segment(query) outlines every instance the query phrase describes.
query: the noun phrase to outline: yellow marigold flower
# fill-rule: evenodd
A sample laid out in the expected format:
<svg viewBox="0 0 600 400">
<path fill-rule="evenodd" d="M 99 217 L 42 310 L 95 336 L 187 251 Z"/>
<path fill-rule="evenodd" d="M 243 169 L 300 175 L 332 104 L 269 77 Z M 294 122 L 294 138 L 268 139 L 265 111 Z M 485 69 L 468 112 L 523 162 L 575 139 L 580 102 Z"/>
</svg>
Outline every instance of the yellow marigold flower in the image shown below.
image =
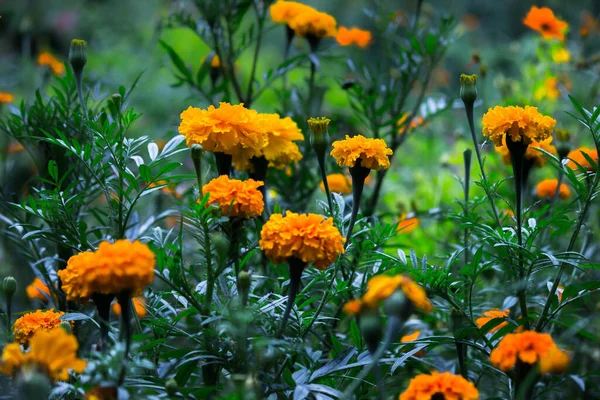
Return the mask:
<svg viewBox="0 0 600 400">
<path fill-rule="evenodd" d="M 185 136 L 188 147 L 194 144 L 201 144 L 205 150 L 211 152 L 220 152 L 231 155 L 237 160 L 247 160 L 254 156 L 258 156 L 266 144 L 266 134 L 264 124 L 262 124 L 257 111 L 246 109 L 243 104 L 233 105 L 226 103 L 220 103 L 218 109 L 211 105 L 205 110 L 189 106 L 191 107 L 181 113 L 181 122 L 179 126 L 179 132 Z"/>
<path fill-rule="evenodd" d="M 527 148 L 525 154 L 525 159 L 533 161 L 536 167 L 543 167 L 547 161 L 543 152 L 536 149 L 541 149 L 553 155 L 557 155 L 557 150 L 555 146 L 551 144 L 553 140 L 552 136 L 542 141 L 533 141 Z M 511 156 L 507 146 L 506 145 L 506 137 L 502 137 L 502 146 L 496 146 L 495 151 L 501 154 L 504 164 L 511 165 Z"/>
<path fill-rule="evenodd" d="M 410 122 L 408 129 L 404 126 L 409 115 L 409 113 L 403 113 L 399 120 L 395 123 L 399 127 L 396 133 L 402 134 L 406 132 L 409 132 L 422 125 L 424 125 L 425 121 L 423 117 L 419 115 L 414 117 Z"/>
<path fill-rule="evenodd" d="M 348 194 L 352 193 L 352 186 L 350 178 L 343 174 L 329 174 L 327 177 L 327 181 L 330 191 L 342 194 Z M 324 192 L 325 188 L 323 181 L 319 185 L 320 189 Z"/>
<path fill-rule="evenodd" d="M 0 373 L 10 376 L 13 376 L 20 368 L 23 363 L 23 355 L 21 347 L 18 343 L 9 343 L 4 347 L 2 355 L 0 362 Z"/>
<path fill-rule="evenodd" d="M 374 308 L 379 306 L 379 304 L 393 294 L 396 290 L 400 289 L 409 300 L 419 309 L 426 312 L 432 311 L 433 307 L 428 298 L 424 289 L 418 285 L 411 279 L 405 276 L 399 275 L 394 276 L 382 275 L 378 275 L 371 278 L 367 283 L 367 290 L 361 300 L 368 306 Z"/>
<path fill-rule="evenodd" d="M 286 1 L 280 0 L 270 6 L 270 12 L 271 18 L 274 23 L 283 23 L 288 24 L 291 20 L 299 15 L 299 14 L 312 11 L 317 11 L 311 7 L 304 4 L 293 1 Z"/>
<path fill-rule="evenodd" d="M 535 364 L 547 356 L 554 357 L 556 353 L 553 351 L 558 348 L 549 334 L 532 331 L 526 331 L 521 333 L 508 334 L 504 336 L 497 346 L 492 352 L 490 356 L 490 360 L 493 365 L 506 372 L 511 370 L 515 365 L 518 360 L 526 364 Z M 546 360 L 545 368 L 554 363 L 550 360 Z M 550 349 L 553 352 L 549 353 Z"/>
<path fill-rule="evenodd" d="M 555 195 L 558 188 L 558 179 L 546 179 L 539 182 L 536 187 L 536 191 L 537 197 L 541 199 L 545 198 L 549 199 L 553 199 Z M 571 191 L 565 183 L 561 183 L 560 187 L 559 198 L 564 200 L 569 198 L 571 194 Z"/>
<path fill-rule="evenodd" d="M 297 36 L 304 37 L 312 37 L 320 39 L 327 37 L 335 37 L 337 32 L 336 25 L 337 23 L 334 17 L 326 13 L 312 9 L 299 14 L 288 22 L 288 26 L 294 31 Z"/>
<path fill-rule="evenodd" d="M 408 234 L 415 230 L 420 224 L 420 220 L 415 217 L 411 217 L 413 218 L 405 218 L 400 220 L 398 224 L 397 231 L 397 232 L 405 234 Z"/>
<path fill-rule="evenodd" d="M 69 300 L 83 301 L 89 299 L 94 293 L 103 294 L 118 294 L 126 291 L 134 294 L 139 293 L 152 282 L 154 276 L 155 256 L 148 246 L 138 241 L 119 240 L 114 243 L 102 242 L 96 252 L 82 252 L 72 257 L 68 260 L 66 268 L 58 272 L 62 282 L 62 287 Z"/>
<path fill-rule="evenodd" d="M 358 315 L 362 310 L 364 305 L 362 301 L 358 299 L 353 299 L 344 304 L 343 308 L 343 312 L 348 315 Z"/>
<path fill-rule="evenodd" d="M 48 301 L 47 297 L 49 297 L 51 292 L 49 288 L 42 280 L 37 277 L 35 277 L 32 283 L 26 287 L 26 291 L 28 298 L 32 300 L 34 299 L 38 299 L 46 303 Z"/>
<path fill-rule="evenodd" d="M 210 67 L 214 69 L 220 68 L 221 66 L 221 62 L 219 56 L 215 54 L 212 58 L 210 62 Z"/>
<path fill-rule="evenodd" d="M 480 329 L 482 327 L 490 321 L 497 318 L 507 318 L 509 315 L 509 308 L 503 311 L 499 309 L 491 309 L 483 313 L 483 317 L 478 318 L 475 322 Z M 508 324 L 508 322 L 503 322 L 498 325 L 488 332 L 493 333 L 499 330 Z"/>
<path fill-rule="evenodd" d="M 147 311 L 145 306 L 146 302 L 144 297 L 134 297 L 133 300 L 133 304 L 135 308 L 136 313 L 139 318 L 143 318 L 147 315 Z M 112 303 L 112 311 L 115 316 L 120 316 L 121 312 L 121 305 L 117 302 Z"/>
<path fill-rule="evenodd" d="M 356 45 L 362 48 L 367 47 L 372 41 L 372 36 L 371 32 L 367 30 L 363 30 L 356 27 L 348 28 L 342 26 L 337 30 L 336 40 L 340 46 L 345 46 Z"/>
<path fill-rule="evenodd" d="M 496 106 L 488 111 L 483 117 L 482 122 L 484 136 L 488 137 L 494 142 L 496 146 L 502 146 L 503 142 L 502 140 L 506 135 L 510 135 L 513 142 L 517 142 L 521 141 L 525 144 L 530 144 L 535 141 L 541 142 L 550 137 L 557 121 L 550 117 L 545 116 L 538 112 L 536 107 L 527 106 L 525 107 L 512 106 L 506 107 Z"/>
<path fill-rule="evenodd" d="M 560 40 L 564 40 L 564 34 L 568 27 L 568 23 L 558 19 L 550 8 L 532 6 L 532 7 L 523 21 L 526 26 L 540 33 L 544 39 L 550 39 L 555 38 Z"/>
<path fill-rule="evenodd" d="M 453 375 L 448 372 L 440 373 L 434 371 L 430 374 L 420 374 L 411 380 L 407 389 L 399 396 L 399 400 L 427 400 L 441 398 L 448 400 L 475 400 L 479 399 L 479 393 L 475 386 L 460 375 Z"/>
<path fill-rule="evenodd" d="M 592 166 L 584 156 L 583 153 L 587 154 L 597 165 L 599 159 L 597 150 L 587 147 L 581 147 L 568 153 L 567 158 L 571 161 L 566 165 L 570 168 L 574 170 L 579 169 L 578 164 L 583 168 L 587 170 L 591 170 Z"/>
<path fill-rule="evenodd" d="M 564 352 L 556 347 L 552 347 L 554 348 L 550 348 L 546 354 L 540 358 L 538 367 L 542 374 L 547 373 L 561 373 L 567 370 L 570 363 L 570 359 L 567 353 Z"/>
<path fill-rule="evenodd" d="M 43 52 L 39 54 L 37 61 L 40 66 L 48 66 L 52 71 L 55 75 L 63 75 L 65 72 L 65 68 L 64 64 L 55 57 L 49 52 Z"/>
<path fill-rule="evenodd" d="M 10 93 L 6 92 L 0 92 L 0 104 L 5 103 L 10 103 L 14 101 L 14 95 Z"/>
<path fill-rule="evenodd" d="M 555 100 L 560 97 L 560 92 L 558 89 L 558 77 L 546 77 L 542 85 L 535 91 L 534 99 L 541 100 L 546 98 L 550 100 Z"/>
<path fill-rule="evenodd" d="M 208 183 L 202 187 L 202 192 L 203 196 L 209 194 L 208 204 L 218 204 L 222 214 L 232 217 L 240 217 L 249 218 L 262 215 L 264 207 L 263 194 L 257 189 L 265 184 L 264 182 L 251 179 L 244 181 L 231 179 L 226 175 L 221 175 Z"/>
<path fill-rule="evenodd" d="M 324 269 L 335 261 L 339 255 L 344 253 L 343 244 L 345 240 L 333 223 L 333 219 L 314 214 L 299 214 L 288 211 L 284 217 L 280 214 L 273 214 L 263 226 L 259 243 L 260 247 L 274 264 L 279 264 L 293 257 L 301 260 L 306 263 L 313 263 L 317 269 Z"/>
<path fill-rule="evenodd" d="M 383 139 L 378 139 L 366 138 L 360 134 L 353 137 L 346 136 L 344 140 L 335 141 L 332 145 L 333 149 L 330 154 L 335 158 L 339 166 L 346 166 L 351 168 L 355 166 L 356 162 L 360 159 L 360 166 L 374 170 L 386 169 L 390 167 L 389 155 L 393 154 L 393 151 L 387 147 L 387 145 Z"/>
<path fill-rule="evenodd" d="M 60 319 L 65 313 L 60 311 L 56 312 L 52 309 L 48 310 L 39 310 L 32 312 L 26 314 L 16 320 L 12 328 L 14 336 L 16 342 L 25 345 L 28 343 L 35 333 L 41 330 L 49 331 L 58 327 L 61 321 Z"/>
<path fill-rule="evenodd" d="M 560 47 L 552 51 L 552 58 L 554 62 L 559 63 L 565 63 L 569 62 L 571 57 L 570 53 L 567 49 L 563 47 Z"/>
</svg>

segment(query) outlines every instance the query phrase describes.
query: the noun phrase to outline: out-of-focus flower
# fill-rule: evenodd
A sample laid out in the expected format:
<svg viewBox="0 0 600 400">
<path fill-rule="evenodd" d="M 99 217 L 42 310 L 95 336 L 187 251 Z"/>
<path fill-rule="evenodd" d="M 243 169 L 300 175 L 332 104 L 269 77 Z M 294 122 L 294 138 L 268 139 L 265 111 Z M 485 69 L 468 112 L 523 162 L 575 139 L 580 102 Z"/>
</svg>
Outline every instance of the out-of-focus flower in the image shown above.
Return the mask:
<svg viewBox="0 0 600 400">
<path fill-rule="evenodd" d="M 65 74 L 65 68 L 64 64 L 55 57 L 49 52 L 43 52 L 39 54 L 37 61 L 39 66 L 48 66 L 52 70 L 53 74 L 59 76 Z"/>
<path fill-rule="evenodd" d="M 343 174 L 338 173 L 336 174 L 331 174 L 327 176 L 327 181 L 330 191 L 342 194 L 348 194 L 352 193 L 352 188 L 351 179 L 347 176 Z M 322 191 L 325 192 L 324 182 L 321 182 L 319 186 Z"/>
<path fill-rule="evenodd" d="M 422 116 L 418 115 L 411 119 L 408 129 L 405 126 L 409 113 L 403 113 L 399 120 L 395 123 L 398 128 L 397 133 L 403 134 L 403 133 L 412 131 L 418 127 L 425 124 L 425 120 Z"/>
<path fill-rule="evenodd" d="M 541 142 L 550 137 L 557 121 L 552 118 L 543 115 L 537 111 L 537 107 L 526 106 L 526 107 L 511 106 L 507 107 L 496 106 L 488 111 L 482 118 L 483 134 L 494 142 L 496 146 L 503 146 L 503 139 L 507 134 L 511 136 L 513 142 L 522 142 L 528 145 L 535 141 Z"/>
<path fill-rule="evenodd" d="M 399 400 L 422 400 L 442 398 L 448 400 L 475 400 L 479 399 L 479 392 L 473 384 L 459 375 L 454 375 L 448 372 L 440 373 L 434 371 L 430 374 L 421 374 L 411 379 L 408 388 L 399 396 Z"/>
<path fill-rule="evenodd" d="M 555 48 L 551 53 L 553 61 L 557 63 L 566 63 L 570 61 L 571 57 L 570 53 L 566 48 L 561 46 L 562 47 Z"/>
<path fill-rule="evenodd" d="M 344 304 L 343 308 L 343 312 L 348 315 L 357 315 L 363 310 L 364 306 L 363 302 L 359 299 L 353 299 Z"/>
<path fill-rule="evenodd" d="M 560 92 L 558 88 L 558 77 L 547 77 L 539 88 L 535 92 L 534 96 L 535 100 L 540 100 L 544 99 L 555 100 L 560 97 Z"/>
<path fill-rule="evenodd" d="M 397 232 L 404 234 L 408 234 L 415 230 L 420 224 L 420 220 L 416 217 L 406 218 L 406 216 L 402 216 L 399 221 L 398 225 Z"/>
<path fill-rule="evenodd" d="M 279 0 L 270 6 L 270 12 L 271 18 L 274 23 L 282 23 L 289 24 L 292 19 L 303 13 L 308 12 L 313 12 L 317 10 L 307 5 L 298 2 L 292 1 L 287 1 Z"/>
<path fill-rule="evenodd" d="M 503 311 L 499 309 L 492 309 L 484 312 L 482 317 L 478 318 L 475 322 L 480 329 L 482 327 L 490 321 L 497 318 L 502 318 L 506 319 L 509 314 L 509 310 L 507 309 Z M 499 330 L 508 324 L 507 322 L 503 322 L 498 325 L 488 332 L 493 333 Z"/>
<path fill-rule="evenodd" d="M 561 285 L 559 285 L 556 289 L 555 293 L 558 299 L 559 304 L 561 302 L 562 302 L 564 290 L 565 290 L 565 287 Z M 547 282 L 547 287 L 549 291 L 552 290 L 553 282 L 549 282 L 551 281 Z"/>
<path fill-rule="evenodd" d="M 575 170 L 579 169 L 578 164 L 583 168 L 587 170 L 591 170 L 592 166 L 582 153 L 586 153 L 597 165 L 598 161 L 598 154 L 597 150 L 592 148 L 586 147 L 580 147 L 580 148 L 573 150 L 568 153 L 567 158 L 570 160 L 567 166 L 572 169 Z"/>
<path fill-rule="evenodd" d="M 462 18 L 461 19 L 462 24 L 467 30 L 472 31 L 479 29 L 480 25 L 480 21 L 478 17 L 472 14 L 464 14 Z"/>
<path fill-rule="evenodd" d="M 537 167 L 542 167 L 547 163 L 544 153 L 536 149 L 541 149 L 553 155 L 557 155 L 557 150 L 555 146 L 551 144 L 553 140 L 552 135 L 543 141 L 533 141 L 528 147 L 525 153 L 525 159 L 533 161 L 534 165 Z M 506 136 L 502 140 L 502 146 L 496 146 L 495 151 L 501 154 L 504 164 L 511 165 L 511 156 L 507 146 L 506 145 Z"/>
<path fill-rule="evenodd" d="M 40 330 L 50 331 L 58 327 L 61 321 L 61 317 L 66 314 L 60 311 L 56 312 L 52 309 L 48 310 L 39 310 L 32 312 L 26 314 L 16 320 L 12 328 L 14 336 L 16 342 L 25 345 L 30 341 L 34 334 Z"/>
<path fill-rule="evenodd" d="M 417 330 L 409 334 L 402 336 L 400 340 L 401 343 L 408 343 L 413 342 L 419 338 L 421 334 L 421 330 Z M 426 353 L 422 350 L 421 350 L 414 354 L 415 357 L 423 357 Z"/>
<path fill-rule="evenodd" d="M 26 287 L 26 291 L 28 298 L 32 300 L 34 299 L 38 299 L 45 303 L 48 301 L 47 297 L 49 297 L 51 292 L 49 288 L 42 280 L 37 277 L 35 277 L 31 284 Z"/>
<path fill-rule="evenodd" d="M 330 154 L 335 158 L 339 166 L 354 167 L 357 161 L 360 160 L 360 166 L 375 170 L 385 169 L 389 168 L 390 164 L 389 157 L 393 152 L 387 145 L 383 139 L 378 139 L 366 138 L 361 135 L 357 135 L 351 138 L 347 134 L 344 140 L 335 141 L 332 145 L 333 149 Z"/>
<path fill-rule="evenodd" d="M 146 305 L 146 301 L 144 297 L 136 297 L 132 299 L 135 309 L 136 313 L 139 318 L 143 318 L 147 315 L 147 311 L 145 305 Z M 112 311 L 116 316 L 120 316 L 121 312 L 121 305 L 117 302 L 112 303 Z"/>
<path fill-rule="evenodd" d="M 366 48 L 372 41 L 372 36 L 371 32 L 367 30 L 363 30 L 356 27 L 348 28 L 342 26 L 337 30 L 336 40 L 340 46 L 345 46 L 356 45 L 362 48 Z"/>
<path fill-rule="evenodd" d="M 567 22 L 558 19 L 550 8 L 532 6 L 532 7 L 523 21 L 526 26 L 540 33 L 544 39 L 554 39 L 564 40 L 564 34 L 568 27 Z"/>
<path fill-rule="evenodd" d="M 264 182 L 250 179 L 244 181 L 231 179 L 226 175 L 221 175 L 208 183 L 202 187 L 202 195 L 210 194 L 207 205 L 212 204 L 218 205 L 223 215 L 227 215 L 231 217 L 236 217 L 251 218 L 262 214 L 264 207 L 263 195 L 258 188 L 264 185 Z"/>
<path fill-rule="evenodd" d="M 107 386 L 109 387 L 103 387 L 97 386 L 85 392 L 84 400 L 118 400 L 118 391 L 117 387 Z"/>
<path fill-rule="evenodd" d="M 333 224 L 333 219 L 314 214 L 296 214 L 288 211 L 285 216 L 278 214 L 273 214 L 263 226 L 259 243 L 260 247 L 268 258 L 275 264 L 279 264 L 291 258 L 295 258 L 307 263 L 313 263 L 317 269 L 324 269 L 335 261 L 340 254 L 344 254 L 343 244 L 345 240 L 339 231 Z"/>
<path fill-rule="evenodd" d="M 553 199 L 555 195 L 558 188 L 558 179 L 546 179 L 539 182 L 536 187 L 536 194 L 538 198 L 542 199 L 544 198 L 549 199 Z M 571 194 L 571 191 L 565 183 L 561 183 L 559 191 L 559 198 L 564 200 L 569 198 Z"/>
<path fill-rule="evenodd" d="M 312 9 L 305 12 L 300 13 L 289 21 L 288 25 L 295 33 L 298 37 L 307 37 L 319 39 L 327 37 L 335 37 L 337 32 L 337 23 L 334 17 L 326 13 Z"/>
<path fill-rule="evenodd" d="M 367 283 L 367 290 L 361 300 L 368 306 L 374 308 L 379 306 L 381 302 L 388 298 L 397 290 L 401 290 L 406 297 L 419 309 L 425 312 L 429 312 L 433 310 L 433 306 L 427 297 L 425 290 L 408 277 L 401 275 L 392 276 L 384 275 L 378 275 L 371 278 Z"/>
<path fill-rule="evenodd" d="M 591 13 L 587 11 L 583 11 L 581 19 L 580 35 L 583 39 L 591 34 L 600 31 L 600 23 Z"/>
<path fill-rule="evenodd" d="M 5 103 L 12 103 L 14 100 L 14 95 L 10 93 L 6 92 L 0 92 L 0 104 Z"/>
</svg>

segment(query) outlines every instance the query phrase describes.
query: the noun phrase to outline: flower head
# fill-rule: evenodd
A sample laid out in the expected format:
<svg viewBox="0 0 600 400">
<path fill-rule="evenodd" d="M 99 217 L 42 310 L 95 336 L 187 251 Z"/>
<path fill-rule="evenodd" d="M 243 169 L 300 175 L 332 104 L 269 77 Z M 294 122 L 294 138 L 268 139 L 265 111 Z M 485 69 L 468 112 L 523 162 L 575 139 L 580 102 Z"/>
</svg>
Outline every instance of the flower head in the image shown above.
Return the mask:
<svg viewBox="0 0 600 400">
<path fill-rule="evenodd" d="M 40 330 L 50 331 L 58 327 L 61 321 L 61 317 L 66 314 L 60 311 L 56 312 L 52 309 L 48 310 L 39 310 L 32 312 L 26 314 L 16 320 L 12 328 L 14 336 L 16 342 L 25 345 L 30 341 L 34 334 Z"/>
<path fill-rule="evenodd" d="M 14 95 L 10 93 L 6 92 L 0 92 L 0 104 L 5 103 L 10 103 L 14 101 Z"/>
<path fill-rule="evenodd" d="M 343 174 L 331 174 L 327 176 L 327 181 L 330 191 L 342 194 L 348 194 L 352 193 L 352 186 L 351 181 L 349 177 Z M 322 191 L 325 191 L 325 187 L 322 181 L 319 186 Z"/>
<path fill-rule="evenodd" d="M 407 389 L 399 396 L 399 400 L 427 400 L 441 398 L 448 400 L 475 400 L 479 399 L 479 392 L 473 384 L 459 375 L 454 375 L 448 372 L 441 373 L 433 372 L 430 374 L 422 374 L 417 376 L 411 380 Z"/>
<path fill-rule="evenodd" d="M 569 62 L 571 57 L 570 53 L 567 49 L 563 47 L 559 47 L 559 48 L 553 50 L 551 54 L 552 58 L 553 61 L 557 63 L 565 63 Z"/>
<path fill-rule="evenodd" d="M 144 318 L 147 314 L 146 305 L 146 301 L 144 297 L 136 297 L 132 299 L 135 309 L 136 313 L 139 318 Z M 118 302 L 114 302 L 111 307 L 114 315 L 119 316 L 121 313 L 121 307 Z"/>
<path fill-rule="evenodd" d="M 523 21 L 526 26 L 540 33 L 544 39 L 550 39 L 555 38 L 560 40 L 564 40 L 564 34 L 568 27 L 568 24 L 564 21 L 558 19 L 550 8 L 532 6 L 532 7 Z"/>
<path fill-rule="evenodd" d="M 559 98 L 560 94 L 558 87 L 558 78 L 554 76 L 546 78 L 540 87 L 535 91 L 534 98 L 537 100 L 547 99 L 550 100 L 555 100 Z"/>
<path fill-rule="evenodd" d="M 285 216 L 278 214 L 273 214 L 263 226 L 259 243 L 260 247 L 269 259 L 276 264 L 281 263 L 292 257 L 299 259 L 306 263 L 313 263 L 319 269 L 324 269 L 335 261 L 339 255 L 344 253 L 343 244 L 345 240 L 333 223 L 333 219 L 314 214 L 297 214 L 288 211 Z"/>
<path fill-rule="evenodd" d="M 293 1 L 287 1 L 279 0 L 270 6 L 270 12 L 271 18 L 274 23 L 282 23 L 289 24 L 290 21 L 302 13 L 316 11 L 315 9 L 311 7 L 301 3 Z"/>
<path fill-rule="evenodd" d="M 50 295 L 50 290 L 46 284 L 39 278 L 35 277 L 31 284 L 26 287 L 27 295 L 29 299 L 38 299 L 44 302 L 47 302 Z"/>
<path fill-rule="evenodd" d="M 52 71 L 55 75 L 63 75 L 65 72 L 65 68 L 64 64 L 55 57 L 49 52 L 43 52 L 39 54 L 37 61 L 40 66 L 48 66 Z"/>
<path fill-rule="evenodd" d="M 544 153 L 537 149 L 541 149 L 553 155 L 557 155 L 557 148 L 552 144 L 553 138 L 551 136 L 542 141 L 533 141 L 527 148 L 524 156 L 526 160 L 532 161 L 536 167 L 543 167 L 547 161 Z M 501 154 L 504 164 L 511 165 L 511 157 L 510 152 L 506 144 L 506 137 L 502 137 L 502 146 L 496 146 L 495 151 Z"/>
<path fill-rule="evenodd" d="M 416 330 L 410 334 L 402 336 L 400 340 L 401 343 L 408 343 L 417 340 L 421 333 L 421 331 L 420 330 Z"/>
<path fill-rule="evenodd" d="M 406 297 L 419 309 L 425 312 L 429 312 L 433 310 L 433 306 L 427 297 L 425 290 L 408 277 L 401 275 L 390 276 L 386 275 L 378 275 L 371 278 L 367 283 L 367 290 L 362 297 L 362 301 L 368 306 L 374 308 L 378 307 L 382 302 L 393 294 L 397 290 L 401 290 Z"/>
<path fill-rule="evenodd" d="M 333 149 L 330 154 L 334 157 L 340 166 L 354 167 L 360 158 L 360 166 L 375 170 L 385 169 L 389 168 L 390 164 L 389 157 L 393 152 L 387 145 L 383 139 L 364 138 L 361 134 L 350 138 L 347 134 L 344 140 L 335 141 L 332 145 Z"/>
<path fill-rule="evenodd" d="M 480 329 L 482 327 L 490 321 L 494 319 L 501 318 L 507 318 L 509 314 L 509 310 L 507 309 L 503 311 L 499 309 L 491 309 L 484 312 L 482 317 L 478 318 L 475 322 Z M 499 330 L 508 324 L 508 322 L 503 322 L 491 329 L 489 332 L 493 333 Z"/>
<path fill-rule="evenodd" d="M 265 184 L 261 181 L 257 181 L 250 179 L 244 181 L 231 179 L 226 175 L 221 175 L 208 183 L 202 187 L 202 195 L 209 194 L 208 204 L 217 204 L 223 215 L 228 215 L 231 217 L 240 217 L 249 218 L 262 215 L 264 207 L 263 194 L 257 189 Z"/>
<path fill-rule="evenodd" d="M 420 221 L 417 217 L 413 217 L 411 218 L 403 218 L 399 221 L 397 229 L 397 232 L 405 234 L 411 233 L 413 231 L 420 225 Z"/>
<path fill-rule="evenodd" d="M 353 299 L 344 304 L 343 308 L 343 312 L 348 315 L 357 315 L 363 310 L 364 306 L 363 302 L 359 299 Z"/>
<path fill-rule="evenodd" d="M 581 147 L 568 153 L 567 158 L 570 160 L 567 165 L 571 169 L 575 170 L 579 169 L 579 165 L 586 170 L 592 170 L 592 166 L 583 154 L 587 154 L 591 159 L 597 163 L 599 159 L 597 150 L 587 147 Z"/>
<path fill-rule="evenodd" d="M 553 199 L 557 191 L 558 187 L 558 179 L 546 179 L 539 182 L 536 187 L 536 191 L 537 197 L 541 199 L 545 198 L 549 199 Z M 567 199 L 571 196 L 571 191 L 565 183 L 561 183 L 559 191 L 559 195 L 560 199 Z"/>
<path fill-rule="evenodd" d="M 541 366 L 550 370 L 556 371 L 561 364 L 565 369 L 564 357 L 558 357 L 556 351 L 560 351 L 549 334 L 532 331 L 526 331 L 521 333 L 508 334 L 504 336 L 497 346 L 492 352 L 490 356 L 490 360 L 493 365 L 506 372 L 511 370 L 515 365 L 519 361 L 523 363 L 532 365 L 540 362 Z"/>
<path fill-rule="evenodd" d="M 342 26 L 337 30 L 336 40 L 340 46 L 345 46 L 356 45 L 362 48 L 367 47 L 372 41 L 372 35 L 370 31 L 360 29 L 356 27 L 348 28 Z"/>
<path fill-rule="evenodd" d="M 297 36 L 304 37 L 310 37 L 320 39 L 327 37 L 334 37 L 337 31 L 336 26 L 337 23 L 334 17 L 326 13 L 318 11 L 314 9 L 310 9 L 297 15 L 288 22 L 289 27 L 294 31 Z"/>
<path fill-rule="evenodd" d="M 506 107 L 496 106 L 488 111 L 483 117 L 482 122 L 484 136 L 488 137 L 494 142 L 496 146 L 502 146 L 504 138 L 509 134 L 513 142 L 517 142 L 521 141 L 528 145 L 536 141 L 540 142 L 548 139 L 551 135 L 557 121 L 552 118 L 545 116 L 538 112 L 536 107 L 527 106 L 525 107 L 512 106 Z"/>
</svg>

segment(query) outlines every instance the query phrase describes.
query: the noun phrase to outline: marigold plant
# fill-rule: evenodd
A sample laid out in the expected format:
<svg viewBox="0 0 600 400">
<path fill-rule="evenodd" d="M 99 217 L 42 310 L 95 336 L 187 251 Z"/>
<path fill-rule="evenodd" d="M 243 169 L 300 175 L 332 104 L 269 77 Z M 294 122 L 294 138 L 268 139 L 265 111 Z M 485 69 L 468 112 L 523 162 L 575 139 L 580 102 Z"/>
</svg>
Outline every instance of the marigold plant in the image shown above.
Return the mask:
<svg viewBox="0 0 600 400">
<path fill-rule="evenodd" d="M 430 374 L 421 374 L 412 379 L 407 389 L 399 396 L 399 400 L 434 400 L 438 398 L 460 400 L 475 400 L 479 399 L 479 392 L 473 384 L 459 375 L 454 375 L 448 372 L 440 373 L 434 371 Z"/>
<path fill-rule="evenodd" d="M 492 109 L 489 109 L 482 119 L 483 134 L 495 143 L 496 146 L 502 146 L 504 138 L 509 135 L 513 142 L 520 142 L 530 145 L 535 141 L 541 142 L 549 138 L 556 124 L 556 120 L 548 116 L 543 115 L 537 111 L 537 107 L 526 106 L 524 107 L 513 106 L 505 107 L 497 106 Z"/>
<path fill-rule="evenodd" d="M 543 199 L 541 198 L 552 199 L 555 197 L 557 190 L 559 191 L 559 198 L 564 200 L 569 198 L 571 196 L 571 192 L 567 184 L 563 183 L 560 184 L 560 190 L 558 187 L 558 179 L 546 179 L 539 182 L 536 186 L 536 194 L 538 198 Z"/>
<path fill-rule="evenodd" d="M 66 313 L 59 311 L 55 311 L 52 309 L 47 310 L 39 310 L 32 312 L 26 314 L 16 320 L 12 328 L 13 334 L 16 342 L 25 345 L 27 345 L 35 333 L 41 330 L 49 331 L 58 327 L 61 321 L 61 317 Z"/>
<path fill-rule="evenodd" d="M 366 138 L 360 134 L 353 137 L 346 135 L 346 139 L 333 142 L 332 145 L 333 149 L 330 154 L 334 157 L 340 166 L 354 167 L 359 160 L 362 167 L 368 168 L 374 170 L 387 169 L 390 165 L 389 156 L 393 154 L 392 150 L 388 148 L 386 142 L 382 139 L 378 139 Z"/>
<path fill-rule="evenodd" d="M 202 187 L 202 195 L 209 195 L 208 204 L 216 204 L 220 209 L 223 214 L 232 217 L 238 217 L 249 218 L 262 215 L 264 207 L 263 196 L 259 189 L 265 183 L 251 179 L 243 181 L 232 179 L 225 175 L 221 175 L 208 183 Z"/>
</svg>

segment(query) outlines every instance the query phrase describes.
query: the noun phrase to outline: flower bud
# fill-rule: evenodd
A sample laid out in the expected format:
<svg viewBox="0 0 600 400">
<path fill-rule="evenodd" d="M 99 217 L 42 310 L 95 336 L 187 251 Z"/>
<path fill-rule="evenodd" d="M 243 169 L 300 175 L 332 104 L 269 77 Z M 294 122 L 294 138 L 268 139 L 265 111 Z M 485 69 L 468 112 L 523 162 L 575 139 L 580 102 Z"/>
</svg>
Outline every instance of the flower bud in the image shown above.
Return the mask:
<svg viewBox="0 0 600 400">
<path fill-rule="evenodd" d="M 409 301 L 401 290 L 396 290 L 393 294 L 386 299 L 384 303 L 384 310 L 388 316 L 396 316 L 401 320 L 405 320 L 409 317 L 412 312 L 412 303 Z"/>
<path fill-rule="evenodd" d="M 195 144 L 191 146 L 191 155 L 197 177 L 198 184 L 201 191 L 202 183 L 202 157 L 204 153 L 203 147 L 199 144 Z"/>
<path fill-rule="evenodd" d="M 2 288 L 6 296 L 10 298 L 16 292 L 17 288 L 17 282 L 15 278 L 11 276 L 8 276 L 4 278 Z"/>
<path fill-rule="evenodd" d="M 18 376 L 16 382 L 17 394 L 16 398 L 21 399 L 45 399 L 49 397 L 51 386 L 49 379 L 45 374 L 41 373 L 34 368 L 24 368 Z"/>
<path fill-rule="evenodd" d="M 480 74 L 482 78 L 485 78 L 487 75 L 487 70 L 488 68 L 486 64 L 481 64 L 480 67 Z"/>
<path fill-rule="evenodd" d="M 310 137 L 311 141 L 311 145 L 318 157 L 324 157 L 327 147 L 329 143 L 328 132 L 328 127 L 331 120 L 325 117 L 317 117 L 308 119 L 308 124 L 312 134 Z"/>
<path fill-rule="evenodd" d="M 59 325 L 59 327 L 63 329 L 66 332 L 70 334 L 72 334 L 72 327 L 70 322 L 68 321 L 61 321 Z"/>
<path fill-rule="evenodd" d="M 120 94 L 116 93 L 111 96 L 112 103 L 113 102 L 117 108 L 117 110 L 120 110 L 121 108 L 122 102 L 122 98 Z"/>
<path fill-rule="evenodd" d="M 199 144 L 195 144 L 191 146 L 191 150 L 192 158 L 194 161 L 198 160 L 202 160 L 201 159 L 204 153 L 204 151 L 203 147 Z"/>
<path fill-rule="evenodd" d="M 238 276 L 240 290 L 246 292 L 250 289 L 252 278 L 250 273 L 246 271 L 241 271 Z"/>
<path fill-rule="evenodd" d="M 477 90 L 476 85 L 477 75 L 471 75 L 461 74 L 460 79 L 461 86 L 460 87 L 460 96 L 465 105 L 472 105 L 475 101 L 477 97 Z"/>
<path fill-rule="evenodd" d="M 215 247 L 218 257 L 222 260 L 226 260 L 228 256 L 229 248 L 229 243 L 225 235 L 221 233 L 215 233 L 212 237 L 212 241 Z"/>
<path fill-rule="evenodd" d="M 165 389 L 168 395 L 171 396 L 175 395 L 179 390 L 178 384 L 177 383 L 175 379 L 171 378 L 172 379 L 167 380 L 165 384 Z"/>
<path fill-rule="evenodd" d="M 69 61 L 74 71 L 79 72 L 82 70 L 87 62 L 87 50 L 86 52 L 87 42 L 79 39 L 73 39 L 70 46 L 69 55 Z"/>
<path fill-rule="evenodd" d="M 361 314 L 359 322 L 359 327 L 362 335 L 371 353 L 375 352 L 381 341 L 383 336 L 383 332 L 381 320 L 380 315 L 376 312 L 365 312 Z"/>
<path fill-rule="evenodd" d="M 556 129 L 556 135 L 558 140 L 563 141 L 569 141 L 571 136 L 570 132 L 568 130 L 564 129 Z"/>
</svg>

